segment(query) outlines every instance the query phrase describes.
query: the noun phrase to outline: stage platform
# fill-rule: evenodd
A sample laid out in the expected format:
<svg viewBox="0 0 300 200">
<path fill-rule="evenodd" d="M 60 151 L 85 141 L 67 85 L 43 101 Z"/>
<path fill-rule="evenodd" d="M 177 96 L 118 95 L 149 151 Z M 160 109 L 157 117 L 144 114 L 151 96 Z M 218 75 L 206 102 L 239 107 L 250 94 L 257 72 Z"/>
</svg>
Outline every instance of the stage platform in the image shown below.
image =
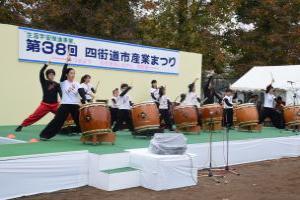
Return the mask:
<svg viewBox="0 0 300 200">
<path fill-rule="evenodd" d="M 123 152 L 128 149 L 144 148 L 149 146 L 150 138 L 138 137 L 134 137 L 128 132 L 117 132 L 117 139 L 115 145 L 108 144 L 94 145 L 85 145 L 81 143 L 78 136 L 74 136 L 58 135 L 49 141 L 44 141 L 36 143 L 22 143 L 10 145 L 0 144 L 0 157 L 4 157 L 28 155 L 48 153 L 66 152 L 73 151 L 87 150 L 91 153 L 100 154 L 110 154 Z M 273 128 L 266 127 L 260 132 L 240 132 L 233 130 L 230 131 L 230 140 L 244 140 L 266 138 L 271 138 L 292 136 L 299 134 L 289 131 L 283 131 Z M 45 127 L 38 125 L 24 128 L 22 132 L 15 133 L 15 126 L 0 126 L 0 137 L 5 137 L 9 134 L 12 133 L 16 135 L 15 139 L 27 142 L 33 138 L 38 138 L 40 131 Z M 207 143 L 209 139 L 209 133 L 203 131 L 199 134 L 185 134 L 188 140 L 188 144 Z M 213 142 L 223 141 L 224 137 L 224 130 L 213 134 Z"/>
<path fill-rule="evenodd" d="M 8 199 L 28 195 L 79 187 L 87 185 L 108 191 L 112 191 L 140 186 L 157 191 L 195 185 L 202 182 L 197 176 L 197 170 L 209 167 L 209 132 L 203 132 L 199 134 L 186 134 L 188 145 L 186 155 L 154 155 L 147 150 L 151 139 L 143 137 L 134 137 L 128 132 L 118 132 L 115 145 L 110 144 L 88 145 L 80 143 L 79 136 L 58 135 L 50 141 L 42 141 L 35 143 L 27 142 L 33 138 L 37 138 L 43 126 L 34 126 L 26 128 L 21 132 L 15 133 L 13 126 L 0 127 L 0 199 Z M 229 165 L 233 165 L 287 157 L 293 157 L 300 156 L 300 137 L 297 132 L 283 131 L 273 128 L 263 128 L 262 132 L 240 132 L 230 129 L 230 154 Z M 213 133 L 213 167 L 220 167 L 225 165 L 225 131 Z M 8 134 L 16 134 L 15 140 L 6 140 Z"/>
</svg>

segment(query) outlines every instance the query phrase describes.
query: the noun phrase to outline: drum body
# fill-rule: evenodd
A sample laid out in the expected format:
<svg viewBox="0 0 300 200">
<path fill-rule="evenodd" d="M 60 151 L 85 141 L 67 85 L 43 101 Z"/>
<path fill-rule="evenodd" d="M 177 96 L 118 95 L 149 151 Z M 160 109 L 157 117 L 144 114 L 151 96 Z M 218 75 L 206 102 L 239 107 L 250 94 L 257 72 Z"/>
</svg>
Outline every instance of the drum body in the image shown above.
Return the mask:
<svg viewBox="0 0 300 200">
<path fill-rule="evenodd" d="M 207 105 L 203 105 L 200 109 L 199 107 L 199 112 L 201 113 L 202 119 L 202 124 L 204 129 L 210 129 L 210 124 L 211 125 L 214 127 L 211 127 L 214 130 L 218 130 L 222 129 L 222 125 L 223 109 L 221 105 L 219 104 L 205 104 Z M 212 124 L 209 123 L 212 122 Z"/>
<path fill-rule="evenodd" d="M 112 132 L 111 129 L 111 118 L 109 110 L 107 106 L 107 105 L 100 103 L 89 103 L 91 104 L 86 104 L 81 106 L 80 109 L 80 114 L 79 118 L 80 122 L 81 130 L 83 134 L 103 134 Z"/>
<path fill-rule="evenodd" d="M 190 127 L 197 126 L 198 124 L 198 109 L 193 106 L 176 106 L 173 111 L 174 123 L 175 121 L 176 126 L 178 129 Z"/>
<path fill-rule="evenodd" d="M 132 109 L 132 119 L 134 128 L 136 132 L 141 132 L 149 130 L 154 130 L 159 129 L 160 126 L 159 111 L 156 104 L 153 102 L 142 102 L 144 103 L 135 104 Z"/>
<path fill-rule="evenodd" d="M 300 105 L 297 105 L 293 106 L 285 106 L 284 109 L 284 118 L 286 126 L 295 126 L 300 125 Z"/>
<path fill-rule="evenodd" d="M 249 103 L 245 103 L 247 104 L 241 104 L 236 106 L 234 109 L 235 115 L 236 113 L 237 124 L 239 127 L 256 125 L 259 121 L 259 117 L 257 109 L 255 105 L 256 104 Z"/>
</svg>

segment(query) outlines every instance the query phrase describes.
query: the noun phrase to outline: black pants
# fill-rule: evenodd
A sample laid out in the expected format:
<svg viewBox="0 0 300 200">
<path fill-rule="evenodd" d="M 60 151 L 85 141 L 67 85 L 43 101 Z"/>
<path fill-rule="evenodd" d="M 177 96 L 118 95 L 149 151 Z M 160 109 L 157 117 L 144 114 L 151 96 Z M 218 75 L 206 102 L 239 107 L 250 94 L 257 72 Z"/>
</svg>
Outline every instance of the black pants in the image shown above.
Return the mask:
<svg viewBox="0 0 300 200">
<path fill-rule="evenodd" d="M 196 105 L 193 107 L 195 107 L 197 114 L 197 121 L 199 126 L 202 126 L 202 116 L 200 112 L 199 111 L 198 107 Z"/>
<path fill-rule="evenodd" d="M 118 108 L 110 108 L 111 118 L 111 127 L 116 121 L 117 123 L 118 112 Z"/>
<path fill-rule="evenodd" d="M 268 116 L 270 118 L 272 123 L 274 127 L 281 129 L 285 128 L 284 127 L 284 125 L 283 114 L 281 112 L 277 111 L 273 108 L 264 107 L 261 112 L 260 115 L 259 123 L 261 124 Z"/>
<path fill-rule="evenodd" d="M 44 138 L 49 139 L 55 136 L 61 129 L 63 125 L 69 114 L 71 114 L 72 117 L 77 127 L 76 129 L 78 133 L 79 131 L 80 133 L 79 116 L 79 105 L 67 104 L 62 104 L 58 109 L 56 115 L 42 131 L 40 134 L 40 137 Z"/>
<path fill-rule="evenodd" d="M 125 122 L 128 127 L 130 131 L 134 131 L 133 128 L 131 113 L 131 111 L 129 110 L 123 109 L 119 109 L 118 112 L 117 117 L 117 121 L 113 129 L 114 132 L 118 131 L 123 126 L 121 125 Z"/>
<path fill-rule="evenodd" d="M 173 130 L 172 125 L 171 119 L 170 117 L 170 113 L 168 109 L 159 109 L 160 115 L 160 123 L 163 119 L 165 123 L 166 124 L 168 129 L 171 130 Z"/>
<path fill-rule="evenodd" d="M 223 126 L 228 127 L 232 127 L 233 125 L 233 108 L 224 108 L 223 115 Z"/>
</svg>

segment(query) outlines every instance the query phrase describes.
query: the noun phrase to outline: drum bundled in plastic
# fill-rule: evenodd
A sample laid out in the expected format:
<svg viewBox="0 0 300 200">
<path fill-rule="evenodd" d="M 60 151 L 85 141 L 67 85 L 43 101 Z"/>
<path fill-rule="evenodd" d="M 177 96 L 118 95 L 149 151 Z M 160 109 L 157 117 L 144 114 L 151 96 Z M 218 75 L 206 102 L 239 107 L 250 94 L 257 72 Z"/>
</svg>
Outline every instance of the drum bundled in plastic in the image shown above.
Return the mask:
<svg viewBox="0 0 300 200">
<path fill-rule="evenodd" d="M 151 139 L 149 148 L 150 152 L 155 153 L 153 154 L 168 155 L 181 155 L 185 153 L 187 148 L 187 139 L 183 134 L 179 133 L 156 133 L 153 138 L 154 139 Z"/>
</svg>

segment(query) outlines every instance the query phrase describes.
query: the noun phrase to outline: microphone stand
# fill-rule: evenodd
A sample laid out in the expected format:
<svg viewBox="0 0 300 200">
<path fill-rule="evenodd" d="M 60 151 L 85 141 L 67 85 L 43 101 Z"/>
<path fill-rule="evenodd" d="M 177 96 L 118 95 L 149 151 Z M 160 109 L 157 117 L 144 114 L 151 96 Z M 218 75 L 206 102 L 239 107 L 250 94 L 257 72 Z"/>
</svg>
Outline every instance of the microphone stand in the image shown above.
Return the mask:
<svg viewBox="0 0 300 200">
<path fill-rule="evenodd" d="M 229 164 L 229 137 L 230 123 L 228 121 L 228 117 L 227 112 L 229 112 L 225 109 L 224 108 L 225 116 L 225 125 L 226 141 L 226 164 L 225 168 L 226 172 L 228 172 L 236 175 L 240 175 L 240 173 L 236 172 L 236 169 L 230 169 Z"/>
<path fill-rule="evenodd" d="M 297 112 L 296 111 L 295 104 L 296 106 L 296 98 L 297 96 L 295 87 L 294 89 L 294 84 L 293 86 L 294 82 L 292 81 L 288 81 L 286 82 L 290 83 L 292 89 L 293 95 L 293 113 Z M 296 129 L 297 125 L 294 125 L 293 128 L 292 132 L 296 132 Z"/>
<path fill-rule="evenodd" d="M 210 112 L 210 119 L 208 124 L 209 126 L 209 163 L 208 174 L 200 175 L 202 177 L 212 177 L 215 182 L 220 183 L 220 181 L 215 177 L 219 177 L 224 178 L 224 175 L 217 175 L 212 172 L 215 171 L 225 171 L 222 169 L 213 169 L 212 163 L 212 159 L 213 141 L 212 143 L 213 134 L 214 124 L 213 117 L 215 114 L 214 112 Z"/>
</svg>

